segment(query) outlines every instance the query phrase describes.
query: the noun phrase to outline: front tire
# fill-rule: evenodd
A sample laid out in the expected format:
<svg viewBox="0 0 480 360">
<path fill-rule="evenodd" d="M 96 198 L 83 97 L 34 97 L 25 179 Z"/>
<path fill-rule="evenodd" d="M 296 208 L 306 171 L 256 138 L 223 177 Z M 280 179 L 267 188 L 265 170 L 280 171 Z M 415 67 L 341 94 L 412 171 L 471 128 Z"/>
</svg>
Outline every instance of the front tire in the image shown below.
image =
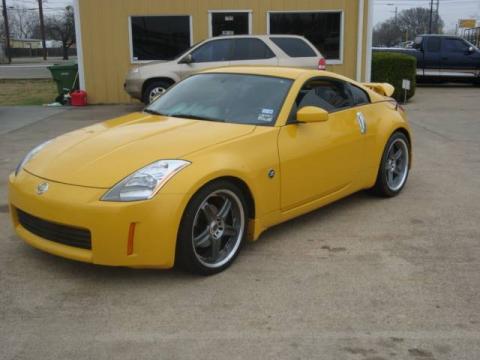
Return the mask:
<svg viewBox="0 0 480 360">
<path fill-rule="evenodd" d="M 241 249 L 246 237 L 248 217 L 248 210 L 243 193 L 237 186 L 230 182 L 224 180 L 220 180 L 208 184 L 194 195 L 187 206 L 181 222 L 177 240 L 176 265 L 185 270 L 196 274 L 209 275 L 221 272 L 231 265 L 237 256 Z"/>
<path fill-rule="evenodd" d="M 159 96 L 163 94 L 171 85 L 171 84 L 165 81 L 161 81 L 159 80 L 160 81 L 155 81 L 148 84 L 145 88 L 142 96 L 142 100 L 146 106 L 147 105 L 148 105 L 153 101 Z"/>
<path fill-rule="evenodd" d="M 410 144 L 408 138 L 401 132 L 397 131 L 391 136 L 386 145 L 383 153 L 375 184 L 373 188 L 371 189 L 374 194 L 385 197 L 393 197 L 399 194 L 405 186 L 409 174 L 410 166 Z"/>
</svg>

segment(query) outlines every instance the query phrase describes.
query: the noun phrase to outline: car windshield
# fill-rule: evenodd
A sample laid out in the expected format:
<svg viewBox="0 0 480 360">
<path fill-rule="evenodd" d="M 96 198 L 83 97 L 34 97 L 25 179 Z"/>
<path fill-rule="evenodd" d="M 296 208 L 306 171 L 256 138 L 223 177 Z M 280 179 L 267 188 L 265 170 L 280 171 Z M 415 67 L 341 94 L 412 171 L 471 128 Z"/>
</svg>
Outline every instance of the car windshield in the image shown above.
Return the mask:
<svg viewBox="0 0 480 360">
<path fill-rule="evenodd" d="M 263 125 L 274 125 L 283 103 L 292 83 L 292 79 L 244 74 L 208 73 L 191 76 L 174 86 L 145 109 L 146 112 L 168 116 L 210 121 L 233 123 Z"/>
</svg>

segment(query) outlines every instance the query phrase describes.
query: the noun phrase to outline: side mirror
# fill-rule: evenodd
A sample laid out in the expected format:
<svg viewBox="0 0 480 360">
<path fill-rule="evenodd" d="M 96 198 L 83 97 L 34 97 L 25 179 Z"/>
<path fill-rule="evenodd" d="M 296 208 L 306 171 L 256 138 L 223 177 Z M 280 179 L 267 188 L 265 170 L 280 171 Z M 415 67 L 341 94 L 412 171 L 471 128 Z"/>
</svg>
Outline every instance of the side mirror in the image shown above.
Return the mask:
<svg viewBox="0 0 480 360">
<path fill-rule="evenodd" d="M 181 64 L 189 64 L 193 63 L 193 58 L 191 54 L 188 54 L 184 56 L 179 62 Z"/>
<path fill-rule="evenodd" d="M 468 49 L 468 53 L 470 54 L 474 52 L 474 47 L 472 46 L 471 45 Z"/>
<path fill-rule="evenodd" d="M 321 108 L 313 106 L 306 106 L 297 111 L 297 115 L 296 117 L 298 122 L 305 123 L 323 122 L 328 120 L 329 115 L 327 111 Z"/>
</svg>

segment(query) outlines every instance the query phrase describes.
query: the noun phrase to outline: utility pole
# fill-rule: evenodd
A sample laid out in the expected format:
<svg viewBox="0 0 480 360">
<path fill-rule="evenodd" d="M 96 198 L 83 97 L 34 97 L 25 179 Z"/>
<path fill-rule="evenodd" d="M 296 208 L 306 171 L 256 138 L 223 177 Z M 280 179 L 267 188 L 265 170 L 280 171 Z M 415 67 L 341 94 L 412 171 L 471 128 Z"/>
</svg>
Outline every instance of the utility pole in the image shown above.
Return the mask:
<svg viewBox="0 0 480 360">
<path fill-rule="evenodd" d="M 395 9 L 395 24 L 398 24 L 398 6 L 396 6 Z"/>
<path fill-rule="evenodd" d="M 2 0 L 4 24 L 5 24 L 5 47 L 8 59 L 9 64 L 11 63 L 11 59 L 10 42 L 10 38 L 9 27 L 8 16 L 7 11 L 6 0 Z"/>
<path fill-rule="evenodd" d="M 439 33 L 439 18 L 440 20 L 439 10 L 440 0 L 437 0 L 436 8 L 436 12 L 435 25 L 436 33 Z"/>
<path fill-rule="evenodd" d="M 433 16 L 433 1 L 435 0 L 430 0 L 430 9 L 429 26 L 429 34 L 432 34 Z"/>
<path fill-rule="evenodd" d="M 42 0 L 38 0 L 39 7 L 40 27 L 41 36 L 42 40 L 43 54 L 43 59 L 46 60 L 47 58 L 46 40 L 45 35 L 44 18 L 43 11 L 43 7 Z"/>
</svg>

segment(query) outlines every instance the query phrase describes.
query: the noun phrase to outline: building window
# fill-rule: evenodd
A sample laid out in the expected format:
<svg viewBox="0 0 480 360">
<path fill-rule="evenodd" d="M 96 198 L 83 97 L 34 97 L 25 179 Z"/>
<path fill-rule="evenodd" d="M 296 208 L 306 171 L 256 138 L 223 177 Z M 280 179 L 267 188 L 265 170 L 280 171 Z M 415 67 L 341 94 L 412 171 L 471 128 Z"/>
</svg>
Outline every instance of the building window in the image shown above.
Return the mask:
<svg viewBox="0 0 480 360">
<path fill-rule="evenodd" d="M 209 36 L 211 37 L 231 35 L 247 35 L 251 33 L 251 11 L 230 11 L 210 11 L 209 14 L 210 19 Z"/>
<path fill-rule="evenodd" d="M 269 23 L 269 34 L 284 34 L 301 35 L 308 39 L 322 54 L 327 60 L 334 61 L 342 61 L 342 36 L 343 32 L 342 17 L 342 12 L 339 11 L 335 12 L 270 12 L 268 17 Z"/>
<path fill-rule="evenodd" d="M 190 16 L 131 16 L 130 21 L 131 47 L 132 61 L 159 60 L 169 60 L 174 58 L 179 55 L 191 46 L 191 35 Z"/>
</svg>

